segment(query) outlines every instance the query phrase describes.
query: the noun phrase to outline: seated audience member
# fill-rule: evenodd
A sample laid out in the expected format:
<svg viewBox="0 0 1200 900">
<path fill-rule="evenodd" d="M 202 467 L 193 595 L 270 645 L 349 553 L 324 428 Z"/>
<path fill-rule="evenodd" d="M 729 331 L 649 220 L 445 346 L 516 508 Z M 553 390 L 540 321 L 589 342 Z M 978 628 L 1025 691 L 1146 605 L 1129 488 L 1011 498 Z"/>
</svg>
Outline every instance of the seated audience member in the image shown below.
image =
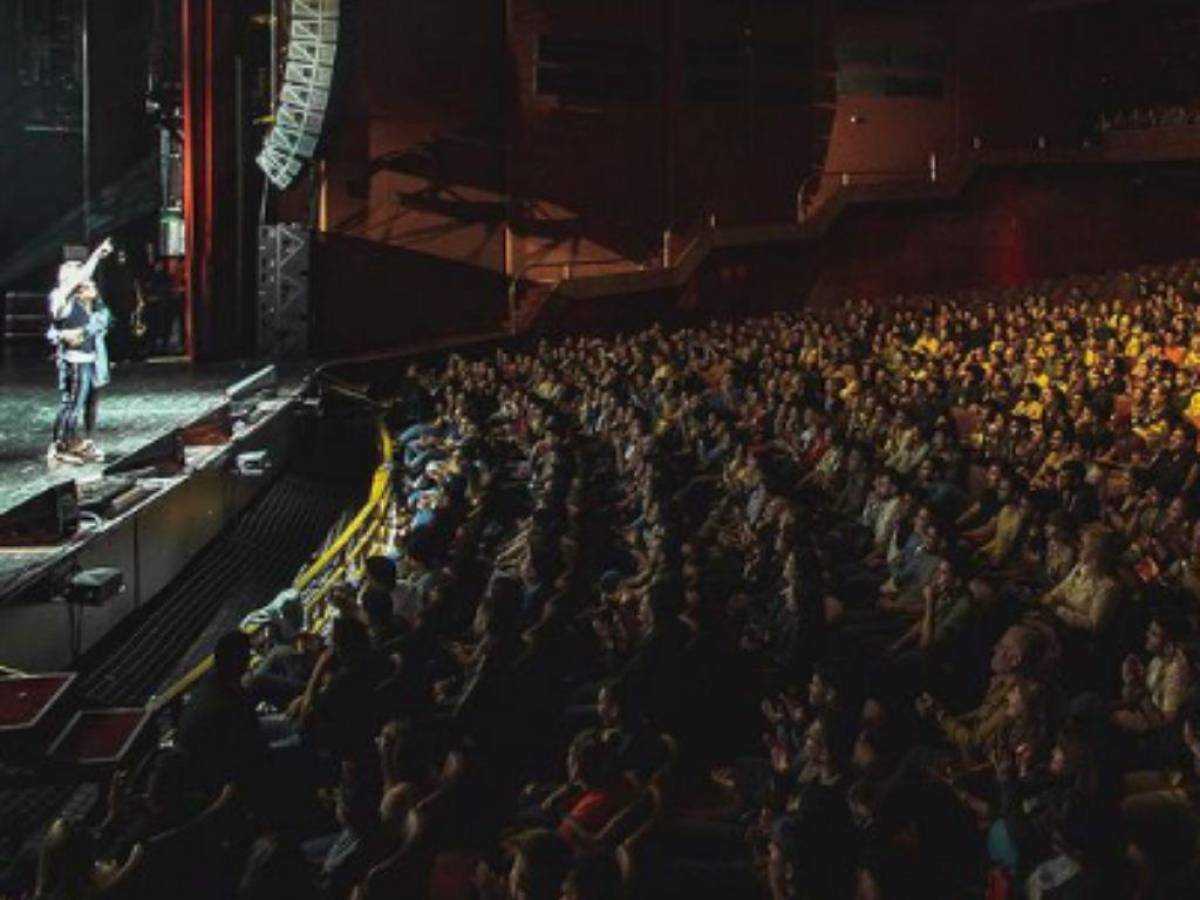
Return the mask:
<svg viewBox="0 0 1200 900">
<path fill-rule="evenodd" d="M 918 651 L 921 657 L 934 658 L 948 653 L 951 646 L 957 642 L 981 603 L 968 589 L 958 574 L 960 565 L 949 559 L 941 559 L 930 581 L 922 589 L 922 608 L 919 620 L 889 646 L 887 653 L 898 662 L 906 652 Z"/>
<path fill-rule="evenodd" d="M 408 538 L 404 573 L 396 579 L 392 591 L 395 612 L 399 620 L 409 626 L 415 627 L 434 601 L 443 579 L 437 563 L 439 537 L 438 532 L 426 528 L 414 529 Z"/>
<path fill-rule="evenodd" d="M 1075 528 L 1079 528 L 1097 521 L 1100 515 L 1100 506 L 1096 489 L 1085 480 L 1085 468 L 1080 461 L 1070 460 L 1063 463 L 1057 472 L 1056 481 L 1057 490 L 1056 505 L 1068 518 Z"/>
<path fill-rule="evenodd" d="M 99 900 L 112 897 L 123 897 L 144 854 L 142 845 L 135 845 L 124 863 L 98 859 L 86 828 L 76 823 L 60 818 L 51 825 L 44 839 L 39 856 L 34 900 Z"/>
<path fill-rule="evenodd" d="M 207 674 L 185 704 L 178 728 L 178 741 L 189 757 L 189 771 L 197 786 L 214 793 L 226 784 L 249 785 L 262 770 L 268 750 L 267 738 L 260 725 L 251 701 L 243 687 L 243 679 L 249 667 L 251 652 L 250 639 L 239 630 L 222 635 L 214 649 L 212 671 Z"/>
<path fill-rule="evenodd" d="M 1080 802 L 1071 804 L 1054 829 L 1052 841 L 1053 856 L 1036 867 L 1029 876 L 1025 884 L 1026 896 L 1033 900 L 1044 900 L 1054 897 L 1107 900 L 1130 897 L 1135 887 L 1135 875 L 1123 852 L 1120 821 L 1114 812 Z"/>
<path fill-rule="evenodd" d="M 125 856 L 138 843 L 182 825 L 191 811 L 187 795 L 187 757 L 177 750 L 164 750 L 153 758 L 146 779 L 144 794 L 135 792 L 129 784 L 126 772 L 117 770 L 109 787 L 107 816 L 98 828 L 97 841 L 110 856 Z"/>
<path fill-rule="evenodd" d="M 581 733 L 572 742 L 567 755 L 567 785 L 542 808 L 560 816 L 557 826 L 557 835 L 571 848 L 584 848 L 593 844 L 597 836 L 614 816 L 634 799 L 634 789 L 620 770 L 615 747 L 605 742 L 598 732 L 590 730 Z"/>
<path fill-rule="evenodd" d="M 601 852 L 586 855 L 576 859 L 562 884 L 560 900 L 611 900 L 622 896 L 622 874 L 612 854 Z"/>
<path fill-rule="evenodd" d="M 1130 856 L 1148 881 L 1161 891 L 1164 896 L 1179 897 L 1189 896 L 1200 883 L 1200 860 L 1197 856 L 1197 838 L 1200 834 L 1200 809 L 1197 805 L 1197 784 L 1200 779 L 1200 705 L 1193 701 L 1182 716 L 1181 749 L 1166 768 L 1124 773 L 1121 810 L 1129 832 Z"/>
<path fill-rule="evenodd" d="M 534 829 L 518 835 L 509 842 L 510 864 L 504 877 L 498 875 L 482 863 L 475 877 L 475 886 L 480 900 L 559 900 L 564 881 L 571 870 L 571 854 L 569 849 L 552 830 Z"/>
<path fill-rule="evenodd" d="M 1172 609 L 1161 607 L 1153 614 L 1146 631 L 1144 649 L 1149 658 L 1148 664 L 1137 653 L 1126 656 L 1121 668 L 1122 690 L 1120 702 L 1112 714 L 1112 724 L 1122 731 L 1132 735 L 1146 736 L 1172 725 L 1193 688 L 1193 668 L 1180 642 L 1186 637 L 1186 621 Z"/>
<path fill-rule="evenodd" d="M 663 761 L 664 750 L 661 735 L 652 728 L 647 718 L 636 711 L 627 690 L 621 681 L 615 680 L 601 687 L 598 693 L 597 710 L 603 738 L 615 750 L 619 770 L 644 785 Z"/>
<path fill-rule="evenodd" d="M 407 636 L 409 632 L 408 623 L 395 615 L 392 595 L 388 592 L 375 588 L 366 588 L 359 597 L 359 602 L 372 645 L 376 651 L 385 652 L 396 650 Z"/>
<path fill-rule="evenodd" d="M 309 864 L 298 846 L 277 834 L 267 833 L 255 840 L 238 885 L 237 900 L 318 900 L 319 896 Z"/>
<path fill-rule="evenodd" d="M 1105 629 L 1116 612 L 1120 594 L 1119 584 L 1113 574 L 1115 559 L 1115 544 L 1112 533 L 1098 525 L 1084 530 L 1080 543 L 1079 560 L 1069 574 L 1057 585 L 1038 599 L 1038 603 L 1055 617 L 1066 629 L 1091 634 L 1099 634 Z"/>
<path fill-rule="evenodd" d="M 999 817 L 990 825 L 988 849 L 993 861 L 1003 867 L 1018 882 L 1023 881 L 1037 862 L 1049 858 L 1054 850 L 1054 833 L 1074 804 L 1085 803 L 1099 809 L 1112 809 L 1116 799 L 1116 787 L 1104 760 L 1101 745 L 1102 733 L 1078 720 L 1068 719 L 1060 729 L 1045 766 L 1040 764 L 1035 753 L 1020 748 L 1020 752 L 996 756 L 993 760 L 1000 792 Z"/>
<path fill-rule="evenodd" d="M 339 828 L 337 832 L 310 839 L 301 847 L 309 862 L 318 866 L 318 884 L 327 896 L 342 897 L 360 880 L 376 857 L 383 840 L 380 819 L 381 796 L 378 776 L 371 767 L 345 761 L 342 766 L 342 777 L 335 790 L 335 818 Z"/>
<path fill-rule="evenodd" d="M 982 702 L 974 709 L 958 715 L 952 714 L 927 692 L 917 698 L 917 711 L 924 718 L 934 723 L 948 742 L 967 760 L 984 758 L 990 745 L 1006 722 L 1011 691 L 1018 678 L 1036 676 L 1045 660 L 1045 638 L 1029 626 L 1015 626 L 1007 630 L 995 646 L 991 659 L 992 676 Z"/>
<path fill-rule="evenodd" d="M 992 461 L 987 466 L 984 473 L 984 487 L 956 521 L 958 528 L 967 529 L 981 526 L 991 521 L 999 510 L 1001 503 L 998 493 L 999 485 L 1004 473 L 1001 464 L 997 461 Z"/>
<path fill-rule="evenodd" d="M 313 748 L 331 753 L 338 759 L 349 758 L 360 759 L 369 754 L 380 723 L 376 690 L 386 674 L 385 663 L 372 647 L 367 627 L 358 619 L 339 615 L 333 622 L 330 646 L 317 660 L 304 693 L 298 700 L 297 721 L 306 740 Z"/>
</svg>

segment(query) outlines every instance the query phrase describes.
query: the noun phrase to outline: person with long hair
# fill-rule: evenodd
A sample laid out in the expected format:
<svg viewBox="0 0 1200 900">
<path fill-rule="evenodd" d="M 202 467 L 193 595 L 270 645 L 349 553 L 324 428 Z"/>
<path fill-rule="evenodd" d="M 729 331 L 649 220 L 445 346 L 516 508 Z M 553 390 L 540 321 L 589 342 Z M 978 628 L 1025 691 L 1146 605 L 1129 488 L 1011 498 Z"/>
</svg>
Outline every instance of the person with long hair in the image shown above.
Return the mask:
<svg viewBox="0 0 1200 900">
<path fill-rule="evenodd" d="M 78 464 L 103 461 L 104 456 L 92 439 L 98 416 L 99 389 L 108 383 L 109 375 L 105 335 L 111 323 L 111 316 L 100 295 L 93 278 L 96 268 L 113 250 L 112 239 L 107 239 L 92 252 L 86 262 L 68 261 L 60 267 L 56 286 L 49 294 L 49 312 L 51 323 L 47 336 L 54 348 L 60 404 L 54 423 L 52 441 L 47 452 L 47 461 Z"/>
<path fill-rule="evenodd" d="M 124 863 L 97 859 L 88 830 L 68 819 L 60 818 L 52 823 L 46 835 L 39 854 L 34 900 L 93 900 L 114 896 L 130 874 L 135 870 L 143 855 L 142 845 L 135 845 Z"/>
<path fill-rule="evenodd" d="M 1039 602 L 1067 628 L 1095 634 L 1102 632 L 1115 614 L 1119 598 L 1119 585 L 1113 574 L 1114 562 L 1116 558 L 1114 536 L 1110 530 L 1101 526 L 1092 525 L 1083 531 L 1078 563 L 1061 582 L 1041 597 Z"/>
</svg>

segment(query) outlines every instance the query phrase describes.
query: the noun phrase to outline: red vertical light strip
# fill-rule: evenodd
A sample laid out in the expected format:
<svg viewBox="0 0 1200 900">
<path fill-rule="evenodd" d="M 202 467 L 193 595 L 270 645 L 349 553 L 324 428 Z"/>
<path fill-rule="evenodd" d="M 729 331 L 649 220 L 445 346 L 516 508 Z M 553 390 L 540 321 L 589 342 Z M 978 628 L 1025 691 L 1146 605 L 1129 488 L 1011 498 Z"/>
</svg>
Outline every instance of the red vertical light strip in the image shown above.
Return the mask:
<svg viewBox="0 0 1200 900">
<path fill-rule="evenodd" d="M 205 145 L 204 198 L 205 208 L 203 264 L 204 298 L 202 340 L 207 355 L 211 355 L 216 337 L 214 333 L 214 308 L 217 301 L 214 295 L 214 232 L 216 185 L 214 168 L 215 162 L 215 132 L 214 99 L 217 89 L 214 42 L 215 38 L 215 12 L 216 0 L 204 0 L 205 28 L 205 57 L 204 76 L 205 104 Z"/>
<path fill-rule="evenodd" d="M 184 281 L 185 298 L 183 327 L 185 352 L 190 359 L 194 359 L 193 321 L 198 287 L 196 281 L 193 262 L 196 251 L 196 202 L 194 184 L 196 139 L 193 66 L 195 49 L 193 45 L 194 30 L 192 26 L 192 0 L 180 0 L 180 15 L 182 36 L 183 164 L 183 199 L 185 240 Z"/>
</svg>

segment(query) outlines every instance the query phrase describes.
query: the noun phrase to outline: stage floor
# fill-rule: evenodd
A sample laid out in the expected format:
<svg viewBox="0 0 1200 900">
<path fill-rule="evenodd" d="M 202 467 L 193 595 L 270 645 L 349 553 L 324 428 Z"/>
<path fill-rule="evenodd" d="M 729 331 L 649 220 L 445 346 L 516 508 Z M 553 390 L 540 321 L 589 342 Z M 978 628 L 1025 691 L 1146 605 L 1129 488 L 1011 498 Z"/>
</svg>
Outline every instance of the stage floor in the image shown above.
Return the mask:
<svg viewBox="0 0 1200 900">
<path fill-rule="evenodd" d="M 262 367 L 263 363 L 237 363 L 197 368 L 180 359 L 149 362 L 115 364 L 111 383 L 102 392 L 95 439 L 110 463 L 174 428 L 189 422 L 223 403 L 225 388 Z M 98 478 L 105 464 L 48 466 L 45 457 L 56 411 L 55 372 L 49 358 L 25 356 L 0 363 L 0 512 L 9 509 L 52 485 L 73 478 L 82 483 Z M 300 382 L 298 373 L 281 373 L 281 388 Z"/>
</svg>

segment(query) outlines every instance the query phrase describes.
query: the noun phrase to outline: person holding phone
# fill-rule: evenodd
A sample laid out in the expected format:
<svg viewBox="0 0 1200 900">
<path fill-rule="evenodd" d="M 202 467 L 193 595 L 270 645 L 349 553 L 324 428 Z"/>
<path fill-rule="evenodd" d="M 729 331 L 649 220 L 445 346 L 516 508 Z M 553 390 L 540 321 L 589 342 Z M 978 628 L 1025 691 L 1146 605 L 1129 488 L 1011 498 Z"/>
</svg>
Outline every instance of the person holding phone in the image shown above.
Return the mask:
<svg viewBox="0 0 1200 900">
<path fill-rule="evenodd" d="M 60 266 L 57 285 L 49 294 L 50 327 L 47 336 L 55 350 L 59 406 L 54 422 L 52 441 L 47 452 L 47 463 L 64 462 L 74 464 L 101 462 L 105 457 L 92 440 L 98 413 L 99 389 L 109 382 L 108 356 L 105 335 L 111 323 L 111 315 L 97 289 L 93 276 L 100 262 L 113 251 L 112 239 L 106 239 L 91 254 L 86 262 L 70 261 Z"/>
</svg>

